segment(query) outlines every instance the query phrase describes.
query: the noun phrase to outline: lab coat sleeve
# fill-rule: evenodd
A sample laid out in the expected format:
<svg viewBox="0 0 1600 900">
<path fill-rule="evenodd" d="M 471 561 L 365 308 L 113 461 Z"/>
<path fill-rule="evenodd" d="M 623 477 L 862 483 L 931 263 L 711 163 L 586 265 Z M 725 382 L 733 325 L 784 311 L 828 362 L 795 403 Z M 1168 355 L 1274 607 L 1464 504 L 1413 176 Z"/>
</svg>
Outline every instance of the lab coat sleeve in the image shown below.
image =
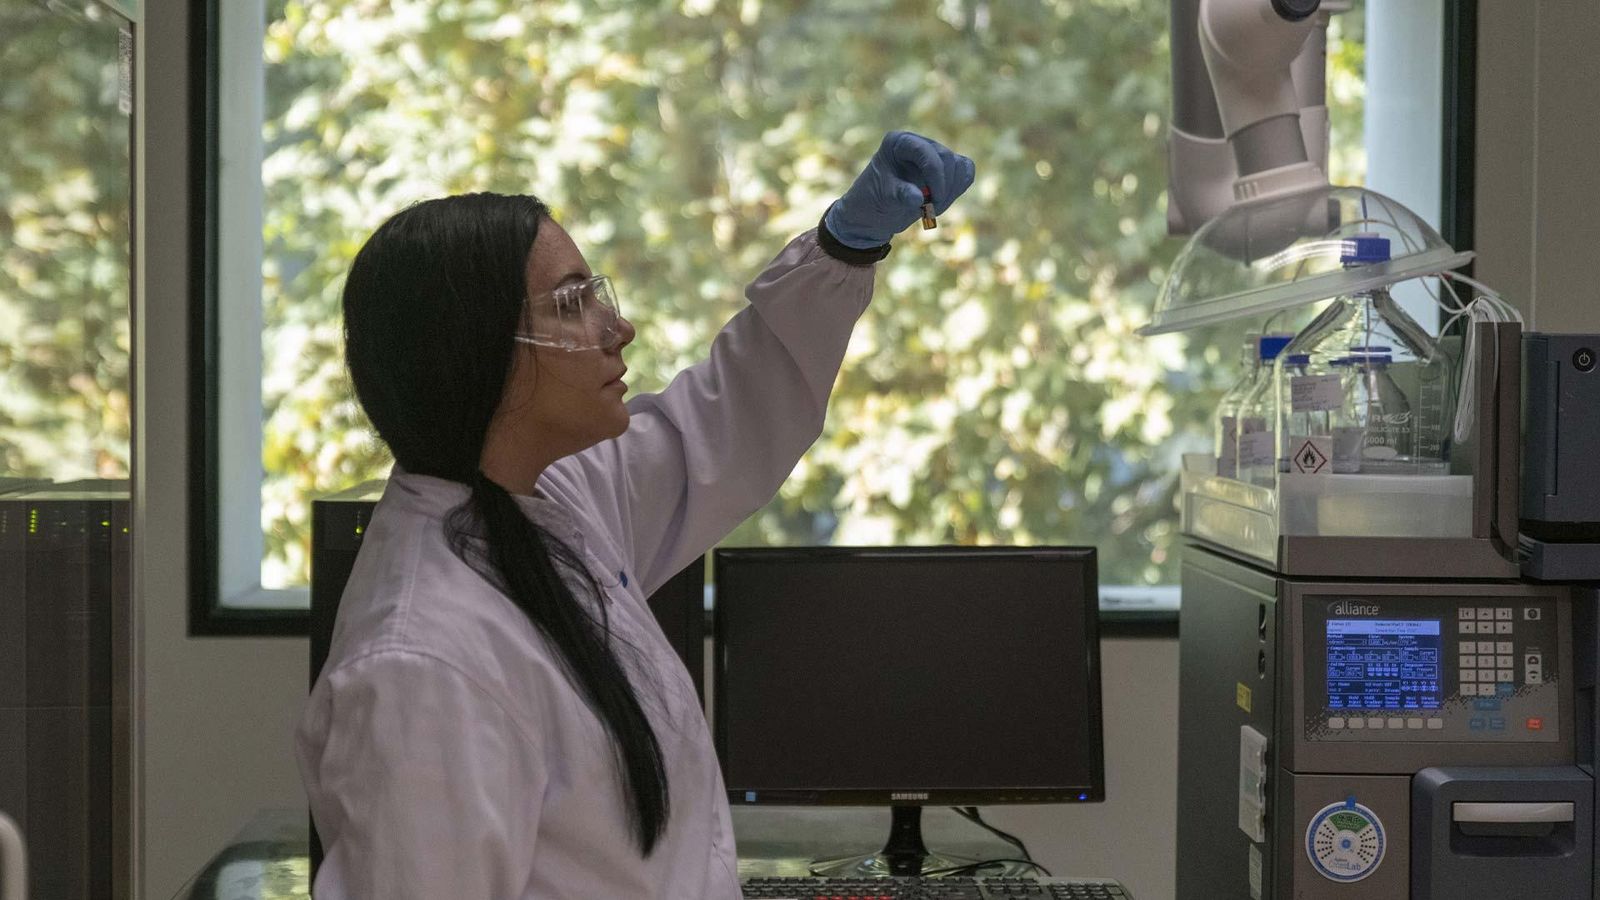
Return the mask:
<svg viewBox="0 0 1600 900">
<path fill-rule="evenodd" d="M 683 371 L 660 394 L 636 396 L 629 404 L 631 419 L 627 433 L 578 455 L 594 501 L 606 514 L 614 516 L 642 590 L 648 594 L 713 545 L 772 498 L 801 457 L 821 433 L 827 404 L 855 324 L 872 298 L 874 268 L 838 261 L 821 250 L 814 230 L 793 239 L 745 290 L 749 305 L 731 319 L 715 339 L 707 359 Z"/>
<path fill-rule="evenodd" d="M 432 656 L 401 650 L 385 650 L 352 660 L 331 675 L 324 690 L 313 693 L 310 718 L 326 737 L 320 746 L 302 747 L 300 766 L 317 768 L 322 790 L 310 800 L 326 855 L 314 888 L 318 900 L 354 898 L 492 900 L 521 896 L 529 879 L 546 774 L 535 737 L 500 704 L 460 670 Z"/>
</svg>

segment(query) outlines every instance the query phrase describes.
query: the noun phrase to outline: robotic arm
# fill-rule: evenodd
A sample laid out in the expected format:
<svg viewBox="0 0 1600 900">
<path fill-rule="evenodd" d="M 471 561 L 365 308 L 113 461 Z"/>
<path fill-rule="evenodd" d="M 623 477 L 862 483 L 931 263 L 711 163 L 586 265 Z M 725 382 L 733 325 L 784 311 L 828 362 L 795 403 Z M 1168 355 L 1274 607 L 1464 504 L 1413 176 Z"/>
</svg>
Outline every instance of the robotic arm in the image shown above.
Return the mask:
<svg viewBox="0 0 1600 900">
<path fill-rule="evenodd" d="M 1190 233 L 1234 204 L 1294 193 L 1327 184 L 1328 123 L 1325 102 L 1326 28 L 1330 14 L 1348 8 L 1348 0 L 1172 0 L 1172 77 L 1174 106 L 1169 145 L 1169 233 Z"/>
</svg>

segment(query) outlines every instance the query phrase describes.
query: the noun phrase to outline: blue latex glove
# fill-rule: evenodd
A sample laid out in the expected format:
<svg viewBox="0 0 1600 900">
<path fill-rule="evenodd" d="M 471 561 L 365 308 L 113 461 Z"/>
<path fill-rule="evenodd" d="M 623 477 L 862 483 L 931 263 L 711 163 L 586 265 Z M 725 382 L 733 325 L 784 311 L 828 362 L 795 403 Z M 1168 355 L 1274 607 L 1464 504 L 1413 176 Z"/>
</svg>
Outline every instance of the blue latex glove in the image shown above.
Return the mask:
<svg viewBox="0 0 1600 900">
<path fill-rule="evenodd" d="M 921 218 L 924 185 L 929 188 L 936 215 L 941 215 L 974 183 L 975 163 L 934 141 L 909 131 L 888 132 L 872 159 L 845 194 L 825 213 L 825 227 L 840 243 L 855 249 L 872 249 L 888 243 L 891 238 Z"/>
</svg>

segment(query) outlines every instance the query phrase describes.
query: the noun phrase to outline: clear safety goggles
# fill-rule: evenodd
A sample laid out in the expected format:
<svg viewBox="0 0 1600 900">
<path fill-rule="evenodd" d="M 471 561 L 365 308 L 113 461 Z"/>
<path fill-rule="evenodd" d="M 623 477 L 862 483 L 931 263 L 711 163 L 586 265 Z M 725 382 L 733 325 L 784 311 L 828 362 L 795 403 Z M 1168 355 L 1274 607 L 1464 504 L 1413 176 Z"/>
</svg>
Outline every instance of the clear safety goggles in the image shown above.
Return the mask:
<svg viewBox="0 0 1600 900">
<path fill-rule="evenodd" d="M 614 289 L 608 276 L 599 275 L 584 281 L 567 284 L 527 299 L 515 337 L 517 341 L 543 347 L 572 351 L 603 349 L 613 347 L 621 338 L 621 317 Z"/>
</svg>

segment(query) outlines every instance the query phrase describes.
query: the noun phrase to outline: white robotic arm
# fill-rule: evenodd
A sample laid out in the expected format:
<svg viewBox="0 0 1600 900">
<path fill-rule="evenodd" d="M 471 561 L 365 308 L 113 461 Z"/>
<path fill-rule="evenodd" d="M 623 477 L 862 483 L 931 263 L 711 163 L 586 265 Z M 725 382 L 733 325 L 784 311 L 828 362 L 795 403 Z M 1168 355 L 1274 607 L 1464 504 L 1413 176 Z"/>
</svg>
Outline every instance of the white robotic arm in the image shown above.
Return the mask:
<svg viewBox="0 0 1600 900">
<path fill-rule="evenodd" d="M 1225 136 L 1232 140 L 1241 134 L 1284 117 L 1298 117 L 1301 106 L 1292 78 L 1292 67 L 1312 31 L 1319 0 L 1299 0 L 1306 12 L 1287 17 L 1282 8 L 1293 5 L 1293 0 L 1201 0 L 1198 22 L 1200 45 L 1217 100 Z M 1279 150 L 1293 157 L 1299 134 L 1295 134 Z M 1307 159 L 1303 144 L 1298 147 L 1299 162 Z"/>
<path fill-rule="evenodd" d="M 1169 232 L 1176 234 L 1191 232 L 1236 203 L 1269 198 L 1325 185 L 1328 135 L 1325 104 L 1325 34 L 1329 14 L 1348 7 L 1348 0 L 1172 0 L 1172 70 L 1174 105 L 1169 147 Z"/>
</svg>

